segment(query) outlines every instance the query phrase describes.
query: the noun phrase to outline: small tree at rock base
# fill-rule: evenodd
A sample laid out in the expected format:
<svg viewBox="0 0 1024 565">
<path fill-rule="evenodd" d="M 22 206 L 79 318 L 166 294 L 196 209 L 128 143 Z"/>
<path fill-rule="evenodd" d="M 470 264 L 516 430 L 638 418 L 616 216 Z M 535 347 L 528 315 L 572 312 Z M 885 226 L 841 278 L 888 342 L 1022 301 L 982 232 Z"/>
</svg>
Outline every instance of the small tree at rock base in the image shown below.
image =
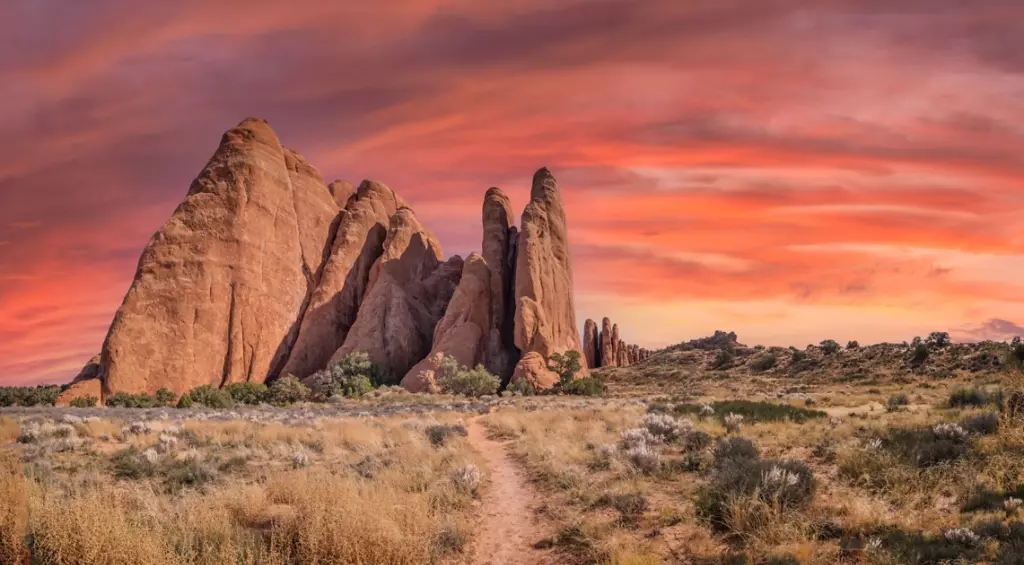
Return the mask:
<svg viewBox="0 0 1024 565">
<path fill-rule="evenodd" d="M 563 385 L 567 385 L 573 381 L 578 373 L 582 370 L 581 357 L 580 352 L 575 350 L 570 350 L 564 353 L 555 353 L 550 356 L 548 360 L 548 368 L 559 375 L 559 383 Z"/>
</svg>

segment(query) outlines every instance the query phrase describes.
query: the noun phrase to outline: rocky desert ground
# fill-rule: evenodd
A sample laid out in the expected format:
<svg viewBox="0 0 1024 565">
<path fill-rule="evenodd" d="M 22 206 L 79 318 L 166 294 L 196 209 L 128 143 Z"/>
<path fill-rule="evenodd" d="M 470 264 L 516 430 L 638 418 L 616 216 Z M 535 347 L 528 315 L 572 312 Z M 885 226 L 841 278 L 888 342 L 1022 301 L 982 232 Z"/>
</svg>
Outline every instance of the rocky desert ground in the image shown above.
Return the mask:
<svg viewBox="0 0 1024 565">
<path fill-rule="evenodd" d="M 633 564 L 1024 563 L 1024 424 L 1015 417 L 1024 381 L 1019 369 L 1019 344 L 948 344 L 942 338 L 875 346 L 821 344 L 797 351 L 743 346 L 727 333 L 658 351 L 631 366 L 596 369 L 592 375 L 606 386 L 598 396 L 501 394 L 480 396 L 411 394 L 397 387 L 374 389 L 359 397 L 279 406 L 107 408 L 7 407 L 1 412 L 0 561 L 7 563 L 85 564 L 356 563 L 578 563 Z"/>
</svg>

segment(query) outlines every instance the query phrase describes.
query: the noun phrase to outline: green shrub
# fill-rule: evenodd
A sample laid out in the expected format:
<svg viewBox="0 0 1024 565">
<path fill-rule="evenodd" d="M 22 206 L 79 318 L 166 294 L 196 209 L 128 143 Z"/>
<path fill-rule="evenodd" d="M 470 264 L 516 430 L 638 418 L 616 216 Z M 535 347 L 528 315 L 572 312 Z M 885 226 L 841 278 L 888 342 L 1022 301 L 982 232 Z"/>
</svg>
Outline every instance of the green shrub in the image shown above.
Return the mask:
<svg viewBox="0 0 1024 565">
<path fill-rule="evenodd" d="M 723 423 L 725 417 L 729 414 L 737 414 L 743 416 L 746 423 L 782 421 L 790 421 L 801 423 L 813 418 L 822 418 L 827 417 L 827 412 L 785 404 L 780 404 L 764 401 L 731 400 L 729 401 L 717 401 L 710 405 L 714 411 L 714 417 Z M 694 404 L 677 404 L 673 410 L 678 414 L 687 414 L 700 415 L 701 406 Z"/>
<path fill-rule="evenodd" d="M 164 406 L 168 405 L 172 403 L 177 399 L 177 395 L 166 388 L 161 388 L 156 391 L 154 396 L 156 404 Z"/>
<path fill-rule="evenodd" d="M 526 396 L 531 396 L 536 394 L 537 392 L 532 383 L 525 379 L 522 379 L 512 382 L 506 387 L 506 391 L 513 394 L 517 393 Z"/>
<path fill-rule="evenodd" d="M 224 390 L 237 404 L 254 405 L 260 404 L 266 401 L 268 394 L 268 389 L 265 384 L 252 382 L 245 382 L 241 383 L 232 383 L 227 385 Z"/>
<path fill-rule="evenodd" d="M 176 405 L 177 408 L 182 409 L 192 408 L 194 404 L 189 394 L 185 393 L 186 394 L 182 394 Z"/>
<path fill-rule="evenodd" d="M 851 350 L 859 349 L 859 342 L 855 340 L 852 340 L 847 343 L 846 348 L 846 349 Z"/>
<path fill-rule="evenodd" d="M 716 443 L 713 451 L 715 466 L 732 465 L 745 460 L 756 460 L 760 458 L 760 453 L 754 442 L 746 438 L 739 436 L 734 436 L 727 439 L 719 439 Z"/>
<path fill-rule="evenodd" d="M 923 364 L 927 359 L 929 355 L 929 350 L 927 345 L 920 342 L 913 346 L 913 353 L 911 359 L 911 365 L 916 366 Z"/>
<path fill-rule="evenodd" d="M 371 391 L 375 383 L 379 385 L 385 380 L 384 371 L 372 362 L 367 353 L 356 351 L 347 355 L 327 368 L 313 374 L 310 379 L 312 391 L 315 395 L 326 398 L 337 396 L 352 397 L 359 397 Z"/>
<path fill-rule="evenodd" d="M 587 378 L 578 379 L 566 384 L 560 384 L 556 387 L 558 391 L 569 395 L 590 396 L 595 397 L 604 395 L 606 391 L 606 384 L 603 379 L 596 377 L 585 377 Z"/>
<path fill-rule="evenodd" d="M 156 398 L 146 394 L 132 394 L 121 392 L 112 395 L 106 398 L 105 403 L 108 407 L 139 408 L 151 408 L 158 405 Z"/>
<path fill-rule="evenodd" d="M 925 341 L 925 344 L 933 348 L 939 348 L 939 349 L 947 347 L 952 343 L 948 332 L 932 332 Z"/>
<path fill-rule="evenodd" d="M 88 408 L 95 407 L 98 402 L 98 398 L 94 396 L 86 396 L 72 399 L 69 404 L 71 407 L 80 408 Z"/>
<path fill-rule="evenodd" d="M 984 391 L 971 388 L 958 388 L 951 393 L 947 402 L 949 407 L 953 408 L 976 407 L 981 407 L 986 405 L 993 401 L 992 396 Z"/>
<path fill-rule="evenodd" d="M 292 375 L 288 375 L 273 382 L 269 388 L 268 398 L 271 403 L 282 405 L 305 401 L 309 397 L 310 389 L 300 382 L 299 379 Z"/>
<path fill-rule="evenodd" d="M 775 366 L 777 362 L 777 358 L 775 354 L 771 353 L 764 353 L 750 361 L 749 365 L 751 370 L 760 373 L 769 370 Z"/>
<path fill-rule="evenodd" d="M 734 355 L 731 351 L 724 349 L 720 349 L 717 353 L 709 368 L 711 370 L 727 370 L 733 366 L 734 359 Z"/>
<path fill-rule="evenodd" d="M 483 365 L 479 365 L 474 369 L 458 368 L 452 371 L 443 364 L 443 371 L 439 371 L 437 383 L 441 390 L 447 393 L 475 397 L 496 394 L 501 384 L 499 377 L 488 372 Z M 457 368 L 457 362 L 452 356 L 445 357 L 445 363 L 449 365 L 454 364 Z"/>
<path fill-rule="evenodd" d="M 825 355 L 833 355 L 837 353 L 840 349 L 839 343 L 831 339 L 827 339 L 820 342 L 819 347 Z"/>
<path fill-rule="evenodd" d="M 202 405 L 209 408 L 221 408 L 225 409 L 234 407 L 235 403 L 230 394 L 223 389 L 215 388 L 210 385 L 204 385 L 194 388 L 188 393 L 194 403 Z"/>
<path fill-rule="evenodd" d="M 54 405 L 58 396 L 61 391 L 60 387 L 56 385 L 40 385 L 35 387 L 0 387 L 0 407 L 19 406 L 25 407 L 47 405 Z"/>
</svg>

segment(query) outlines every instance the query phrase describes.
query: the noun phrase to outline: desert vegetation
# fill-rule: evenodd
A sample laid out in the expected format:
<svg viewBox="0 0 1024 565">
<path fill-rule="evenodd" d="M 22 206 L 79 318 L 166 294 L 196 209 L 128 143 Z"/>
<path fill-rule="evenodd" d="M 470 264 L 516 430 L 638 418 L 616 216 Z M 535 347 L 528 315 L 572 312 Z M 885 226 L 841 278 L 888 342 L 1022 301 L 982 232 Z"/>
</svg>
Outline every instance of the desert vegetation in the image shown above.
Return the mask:
<svg viewBox="0 0 1024 565">
<path fill-rule="evenodd" d="M 463 414 L 365 419 L 323 417 L 294 411 L 271 411 L 229 416 L 180 418 L 175 410 L 161 414 L 127 412 L 127 419 L 79 415 L 72 410 L 55 419 L 34 412 L 0 417 L 3 448 L 0 452 L 0 563 L 104 564 L 241 563 L 434 563 L 462 555 L 470 538 L 471 508 L 482 476 L 462 434 L 448 433 L 439 441 L 436 428 L 457 430 Z"/>
</svg>

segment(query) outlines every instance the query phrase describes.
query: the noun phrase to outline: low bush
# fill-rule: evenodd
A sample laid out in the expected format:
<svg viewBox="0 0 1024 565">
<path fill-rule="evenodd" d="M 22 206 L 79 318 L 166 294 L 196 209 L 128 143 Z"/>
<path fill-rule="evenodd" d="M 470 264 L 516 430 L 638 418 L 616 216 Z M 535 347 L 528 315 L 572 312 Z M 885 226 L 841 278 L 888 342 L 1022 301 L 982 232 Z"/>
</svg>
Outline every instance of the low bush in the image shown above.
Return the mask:
<svg viewBox="0 0 1024 565">
<path fill-rule="evenodd" d="M 738 436 L 734 436 L 727 439 L 719 439 L 716 443 L 713 452 L 715 467 L 724 466 L 736 464 L 745 461 L 758 460 L 760 457 L 760 452 L 752 440 Z"/>
<path fill-rule="evenodd" d="M 921 468 L 925 468 L 958 460 L 970 451 L 970 442 L 958 434 L 947 434 L 942 431 L 946 429 L 940 425 L 933 428 L 909 429 L 896 428 L 888 430 L 886 434 L 881 440 L 881 447 L 890 453 L 902 459 L 905 463 Z"/>
<path fill-rule="evenodd" d="M 619 512 L 620 518 L 620 523 L 629 525 L 637 523 L 639 520 L 649 508 L 649 504 L 646 498 L 640 493 L 605 493 L 595 501 L 594 506 L 611 508 Z"/>
<path fill-rule="evenodd" d="M 453 357 L 447 356 L 438 371 L 437 378 L 437 383 L 443 392 L 474 397 L 496 394 L 500 386 L 501 382 L 499 377 L 490 373 L 483 365 L 478 365 L 472 370 L 458 366 L 458 362 Z"/>
<path fill-rule="evenodd" d="M 559 384 L 556 388 L 557 391 L 569 395 L 597 397 L 606 394 L 607 386 L 604 380 L 598 377 L 588 377 L 579 379 L 566 384 Z"/>
<path fill-rule="evenodd" d="M 98 402 L 98 398 L 94 396 L 86 396 L 72 399 L 69 404 L 71 407 L 80 408 L 86 408 L 95 407 Z"/>
<path fill-rule="evenodd" d="M 350 353 L 325 369 L 313 374 L 308 381 L 312 383 L 311 392 L 321 398 L 329 398 L 337 396 L 354 398 L 363 396 L 373 390 L 375 382 L 379 385 L 391 380 L 385 376 L 385 371 L 371 361 L 367 353 L 359 351 Z"/>
<path fill-rule="evenodd" d="M 166 388 L 160 388 L 154 393 L 154 398 L 157 405 L 165 406 L 177 401 L 177 395 L 168 389 Z"/>
<path fill-rule="evenodd" d="M 770 370 L 777 364 L 778 358 L 774 353 L 764 353 L 751 360 L 748 365 L 752 371 L 760 373 Z"/>
<path fill-rule="evenodd" d="M 952 408 L 977 407 L 982 407 L 995 402 L 997 397 L 985 391 L 971 388 L 958 388 L 951 393 L 947 401 L 948 406 Z"/>
<path fill-rule="evenodd" d="M 840 348 L 840 344 L 834 340 L 828 339 L 820 342 L 819 347 L 825 355 L 833 355 L 839 352 Z"/>
<path fill-rule="evenodd" d="M 755 501 L 762 503 L 777 513 L 805 507 L 812 500 L 816 487 L 816 481 L 809 467 L 804 462 L 788 460 L 761 460 L 756 456 L 757 449 L 750 441 L 732 437 L 729 442 L 723 441 L 716 446 L 714 464 L 709 484 L 698 491 L 695 507 L 700 518 L 719 531 L 729 531 L 733 525 L 731 513 L 734 504 L 738 503 L 745 507 Z"/>
<path fill-rule="evenodd" d="M 890 396 L 887 402 L 887 411 L 892 412 L 898 411 L 902 407 L 908 406 L 910 404 L 908 396 L 904 394 Z"/>
<path fill-rule="evenodd" d="M 687 420 L 679 420 L 667 414 L 648 413 L 643 416 L 639 424 L 648 431 L 653 437 L 660 438 L 661 441 L 672 442 L 686 437 L 693 432 L 693 425 L 691 421 Z"/>
<path fill-rule="evenodd" d="M 436 446 L 440 446 L 445 444 L 449 437 L 456 436 L 466 437 L 468 433 L 464 426 L 460 425 L 446 425 L 440 424 L 428 426 L 425 430 L 425 432 L 432 445 Z"/>
<path fill-rule="evenodd" d="M 192 408 L 194 404 L 188 393 L 182 394 L 177 403 L 175 408 L 183 409 Z"/>
<path fill-rule="evenodd" d="M 55 385 L 40 385 L 35 387 L 0 387 L 0 407 L 20 406 L 25 407 L 45 405 L 54 405 L 58 396 L 61 391 L 60 387 Z"/>
<path fill-rule="evenodd" d="M 145 394 L 131 394 L 122 392 L 118 392 L 106 398 L 105 403 L 107 407 L 136 408 L 148 408 L 155 407 L 159 405 L 155 397 Z"/>
<path fill-rule="evenodd" d="M 537 392 L 532 383 L 525 379 L 521 379 L 514 382 L 510 382 L 506 388 L 506 392 L 523 396 L 534 396 Z"/>
<path fill-rule="evenodd" d="M 209 385 L 204 385 L 194 388 L 189 392 L 189 396 L 194 403 L 210 408 L 228 409 L 235 407 L 235 402 L 231 395 L 224 389 L 215 388 Z"/>
<path fill-rule="evenodd" d="M 300 382 L 298 378 L 289 375 L 273 382 L 270 386 L 268 392 L 268 398 L 269 402 L 279 405 L 286 405 L 304 401 L 309 397 L 310 389 Z"/>
<path fill-rule="evenodd" d="M 252 405 L 257 405 L 266 402 L 269 393 L 268 388 L 264 383 L 245 382 L 243 383 L 232 383 L 227 385 L 224 390 L 237 404 Z"/>
<path fill-rule="evenodd" d="M 747 423 L 763 422 L 790 421 L 801 423 L 813 418 L 822 418 L 827 417 L 827 412 L 785 404 L 779 404 L 763 401 L 732 400 L 714 402 L 709 406 L 714 410 L 713 415 L 723 422 L 728 413 L 742 415 Z M 673 410 L 678 414 L 689 414 L 700 415 L 703 405 L 689 404 L 677 404 Z"/>
<path fill-rule="evenodd" d="M 734 355 L 730 350 L 722 349 L 717 352 L 715 357 L 712 361 L 709 367 L 710 370 L 726 370 L 732 367 L 735 359 Z"/>
<path fill-rule="evenodd" d="M 999 417 L 996 413 L 987 412 L 985 413 L 971 416 L 963 420 L 960 425 L 970 433 L 978 435 L 991 435 L 997 433 L 999 426 Z"/>
</svg>

